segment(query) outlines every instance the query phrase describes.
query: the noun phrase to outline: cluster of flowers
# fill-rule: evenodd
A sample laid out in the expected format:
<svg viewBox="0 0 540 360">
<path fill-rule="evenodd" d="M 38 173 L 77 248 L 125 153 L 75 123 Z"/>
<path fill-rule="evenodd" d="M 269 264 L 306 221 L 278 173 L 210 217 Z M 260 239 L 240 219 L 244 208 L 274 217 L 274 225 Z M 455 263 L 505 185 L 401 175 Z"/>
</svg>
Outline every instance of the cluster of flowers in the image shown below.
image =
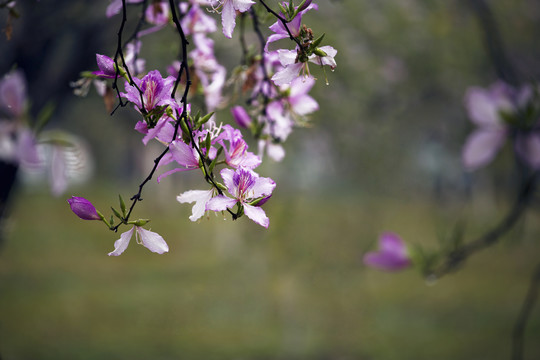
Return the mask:
<svg viewBox="0 0 540 360">
<path fill-rule="evenodd" d="M 312 30 L 301 24 L 302 15 L 318 6 L 310 0 L 303 0 L 297 7 L 292 3 L 280 3 L 281 14 L 274 12 L 261 0 L 259 4 L 278 19 L 270 28 L 273 33 L 261 45 L 261 53 L 251 57 L 249 63 L 236 72 L 235 79 L 244 93 L 249 92 L 248 108 L 238 105 L 232 106 L 231 112 L 238 126 L 252 131 L 259 142 L 258 154 L 249 151 L 241 131 L 235 127 L 217 122 L 215 111 L 227 106 L 223 93 L 226 82 L 226 70 L 217 60 L 214 53 L 214 41 L 208 36 L 217 30 L 216 22 L 208 12 L 221 12 L 223 35 L 230 39 L 233 35 L 237 14 L 249 12 L 253 17 L 257 16 L 252 7 L 257 3 L 249 0 L 192 0 L 179 2 L 180 24 L 184 36 L 190 36 L 194 48 L 187 54 L 190 61 L 189 68 L 195 70 L 193 83 L 204 96 L 207 116 L 193 113 L 187 97 L 178 98 L 175 88 L 187 66 L 175 60 L 168 68 L 169 75 L 165 77 L 157 70 L 152 70 L 142 76 L 146 63 L 140 57 L 141 37 L 173 23 L 169 1 L 157 1 L 151 3 L 144 11 L 144 20 L 152 26 L 139 32 L 133 41 L 127 44 L 122 62 L 100 54 L 96 56 L 99 69 L 83 80 L 85 86 L 93 81 L 102 89 L 104 79 L 112 79 L 116 83 L 121 76 L 125 78 L 124 92 L 118 91 L 119 98 L 132 104 L 142 117 L 134 128 L 143 135 L 144 146 L 154 139 L 166 147 L 162 157 L 156 159 L 156 171 L 172 164 L 172 169 L 164 171 L 157 177 L 158 183 L 165 177 L 177 172 L 200 170 L 210 189 L 185 191 L 176 198 L 181 203 L 194 203 L 190 220 L 197 221 L 207 212 L 229 212 L 234 219 L 244 215 L 265 228 L 269 227 L 269 220 L 262 206 L 271 196 L 276 185 L 272 179 L 260 176 L 254 171 L 261 163 L 265 150 L 273 160 L 281 160 L 285 153 L 280 144 L 288 137 L 294 126 L 306 121 L 305 117 L 318 109 L 318 104 L 308 93 L 315 81 L 309 70 L 308 62 L 335 67 L 336 50 L 329 46 L 319 46 L 323 37 L 314 38 Z M 132 224 L 133 228 L 121 235 L 110 255 L 118 256 L 125 250 L 134 231 L 141 243 L 153 252 L 162 253 L 169 251 L 163 237 L 142 228 L 147 220 L 128 221 L 130 214 L 121 200 L 122 213 L 112 210 L 123 225 Z M 73 197 L 69 202 L 73 211 L 84 220 L 102 220 L 114 231 L 113 217 L 109 222 L 85 198 Z M 294 50 L 283 49 L 269 50 L 269 44 L 284 38 L 291 38 L 297 46 Z M 112 0 L 106 12 L 107 16 L 113 16 L 122 10 L 122 0 Z M 213 172 L 217 166 L 223 166 L 220 172 L 222 182 L 218 181 Z M 143 0 L 126 0 L 128 4 L 141 3 Z"/>
<path fill-rule="evenodd" d="M 49 119 L 50 113 L 45 109 L 36 120 L 30 119 L 28 108 L 28 100 L 25 78 L 21 70 L 14 70 L 0 79 L 0 161 L 19 167 L 25 173 L 37 177 L 46 175 L 49 179 L 50 189 L 53 195 L 58 196 L 65 192 L 70 182 L 77 181 L 82 181 L 88 177 L 91 170 L 91 157 L 83 142 L 72 135 L 62 132 L 42 132 L 41 129 Z M 81 162 L 88 164 L 86 168 L 74 165 Z"/>
<path fill-rule="evenodd" d="M 540 90 L 537 86 L 527 85 L 517 88 L 502 82 L 497 82 L 488 88 L 470 87 L 465 96 L 465 104 L 470 120 L 478 127 L 467 139 L 463 149 L 462 157 L 464 166 L 469 170 L 475 170 L 486 165 L 493 160 L 497 153 L 508 139 L 512 141 L 516 154 L 523 163 L 533 170 L 540 169 Z"/>
</svg>

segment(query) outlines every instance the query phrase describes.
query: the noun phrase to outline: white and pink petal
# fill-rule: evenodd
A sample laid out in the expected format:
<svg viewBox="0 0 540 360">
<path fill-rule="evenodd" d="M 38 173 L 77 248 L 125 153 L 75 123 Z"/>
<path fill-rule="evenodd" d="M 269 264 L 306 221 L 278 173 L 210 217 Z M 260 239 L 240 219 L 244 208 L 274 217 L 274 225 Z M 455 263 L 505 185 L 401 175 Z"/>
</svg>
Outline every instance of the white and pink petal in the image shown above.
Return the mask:
<svg viewBox="0 0 540 360">
<path fill-rule="evenodd" d="M 121 234 L 120 239 L 116 240 L 114 244 L 114 251 L 113 251 L 107 254 L 110 256 L 118 256 L 122 254 L 127 248 L 132 237 L 135 227 L 134 227 L 129 230 Z"/>
<path fill-rule="evenodd" d="M 214 191 L 212 190 L 193 190 L 187 191 L 177 196 L 177 200 L 181 203 L 191 203 L 196 202 L 192 209 L 192 215 L 188 218 L 192 221 L 195 221 L 202 217 L 206 210 L 206 205 L 213 195 Z"/>
<path fill-rule="evenodd" d="M 266 228 L 268 228 L 269 224 L 269 219 L 266 215 L 265 211 L 260 207 L 244 204 L 244 213 L 245 215 L 256 223 Z"/>
<path fill-rule="evenodd" d="M 169 251 L 169 248 L 163 237 L 156 233 L 138 226 L 136 226 L 137 236 L 140 243 L 144 246 L 151 251 L 155 253 L 162 254 Z"/>
</svg>

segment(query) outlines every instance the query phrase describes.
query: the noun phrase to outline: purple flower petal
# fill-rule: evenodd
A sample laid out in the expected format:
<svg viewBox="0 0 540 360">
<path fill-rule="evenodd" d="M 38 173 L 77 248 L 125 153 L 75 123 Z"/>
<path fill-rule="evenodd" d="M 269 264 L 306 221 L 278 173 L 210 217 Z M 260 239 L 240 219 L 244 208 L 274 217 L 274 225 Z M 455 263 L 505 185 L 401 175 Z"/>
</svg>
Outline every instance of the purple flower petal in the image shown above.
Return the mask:
<svg viewBox="0 0 540 360">
<path fill-rule="evenodd" d="M 195 169 L 199 168 L 199 163 L 198 159 L 196 155 L 196 151 L 189 145 L 181 141 L 174 141 L 170 146 L 170 151 L 174 160 L 179 164 L 187 169 Z"/>
<path fill-rule="evenodd" d="M 387 271 L 396 271 L 401 270 L 411 265 L 411 262 L 407 252 L 406 245 L 399 236 L 393 233 L 383 233 L 379 239 L 379 251 L 366 253 L 363 259 L 365 265 Z"/>
<path fill-rule="evenodd" d="M 285 85 L 291 83 L 292 81 L 300 76 L 300 72 L 304 66 L 304 63 L 299 62 L 287 65 L 282 69 L 278 71 L 272 76 L 271 80 L 278 86 Z"/>
<path fill-rule="evenodd" d="M 17 140 L 16 149 L 16 155 L 18 159 L 22 166 L 29 168 L 38 168 L 42 165 L 42 161 L 40 158 L 36 139 L 34 133 L 29 129 L 22 129 L 19 133 Z"/>
<path fill-rule="evenodd" d="M 255 183 L 251 189 L 252 194 L 252 198 L 257 198 L 271 195 L 276 186 L 276 183 L 271 179 L 270 178 L 258 177 L 255 181 Z"/>
<path fill-rule="evenodd" d="M 290 102 L 292 109 L 296 114 L 301 115 L 306 115 L 314 112 L 318 110 L 319 108 L 318 104 L 311 96 L 307 95 L 301 95 L 290 98 Z"/>
<path fill-rule="evenodd" d="M 0 109 L 4 109 L 17 118 L 23 114 L 26 100 L 26 83 L 23 75 L 21 71 L 14 71 L 4 76 L 4 77 L 0 82 Z"/>
<path fill-rule="evenodd" d="M 225 0 L 222 11 L 222 22 L 223 32 L 224 36 L 228 38 L 232 38 L 232 34 L 236 24 L 235 20 L 236 16 L 236 13 L 233 5 L 232 0 Z"/>
<path fill-rule="evenodd" d="M 231 108 L 231 112 L 236 122 L 240 127 L 244 128 L 248 128 L 250 125 L 252 121 L 251 117 L 248 114 L 245 109 L 241 106 L 233 106 L 235 107 Z"/>
<path fill-rule="evenodd" d="M 470 87 L 466 92 L 464 101 L 471 121 L 480 127 L 500 127 L 503 125 L 498 111 L 505 110 L 507 111 L 513 108 L 510 98 L 510 90 L 509 86 L 503 83 L 496 83 L 487 89 L 476 87 Z"/>
<path fill-rule="evenodd" d="M 233 181 L 234 171 L 231 169 L 226 168 L 221 170 L 220 174 L 224 181 L 225 185 L 228 189 L 229 193 L 234 194 L 236 189 Z"/>
<path fill-rule="evenodd" d="M 115 78 L 116 76 L 116 72 L 113 59 L 107 56 L 99 54 L 96 54 L 96 60 L 98 67 L 101 70 L 92 73 L 96 75 L 105 78 Z"/>
<path fill-rule="evenodd" d="M 489 163 L 495 156 L 497 152 L 504 143 L 506 136 L 505 130 L 487 130 L 484 128 L 480 128 L 473 132 L 467 139 L 463 148 L 462 157 L 462 162 L 467 170 L 472 171 L 477 169 Z"/>
</svg>

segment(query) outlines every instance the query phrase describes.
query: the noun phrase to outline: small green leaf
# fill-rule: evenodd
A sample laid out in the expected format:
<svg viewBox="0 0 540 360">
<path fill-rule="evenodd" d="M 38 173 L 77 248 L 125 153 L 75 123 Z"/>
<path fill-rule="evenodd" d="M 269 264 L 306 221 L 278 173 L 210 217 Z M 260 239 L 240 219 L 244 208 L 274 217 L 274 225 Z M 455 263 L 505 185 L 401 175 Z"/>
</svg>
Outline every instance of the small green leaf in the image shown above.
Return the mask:
<svg viewBox="0 0 540 360">
<path fill-rule="evenodd" d="M 34 128 L 34 132 L 37 134 L 41 131 L 44 126 L 49 122 L 52 117 L 53 114 L 56 107 L 55 103 L 49 102 L 41 109 L 41 110 L 38 115 L 37 118 Z"/>
<path fill-rule="evenodd" d="M 115 216 L 122 221 L 123 221 L 123 218 L 121 214 L 113 207 L 111 207 L 112 210 Z"/>
<path fill-rule="evenodd" d="M 208 156 L 211 146 L 211 137 L 210 133 L 207 133 L 207 135 L 205 141 L 206 152 L 207 156 Z"/>
<path fill-rule="evenodd" d="M 325 35 L 325 33 L 323 33 L 320 37 L 316 39 L 312 42 L 311 47 L 313 49 L 317 48 L 322 41 Z"/>
<path fill-rule="evenodd" d="M 201 118 L 197 121 L 197 126 L 200 126 L 204 124 L 209 121 L 212 116 L 213 116 L 215 112 L 212 112 L 208 114 Z"/>
</svg>

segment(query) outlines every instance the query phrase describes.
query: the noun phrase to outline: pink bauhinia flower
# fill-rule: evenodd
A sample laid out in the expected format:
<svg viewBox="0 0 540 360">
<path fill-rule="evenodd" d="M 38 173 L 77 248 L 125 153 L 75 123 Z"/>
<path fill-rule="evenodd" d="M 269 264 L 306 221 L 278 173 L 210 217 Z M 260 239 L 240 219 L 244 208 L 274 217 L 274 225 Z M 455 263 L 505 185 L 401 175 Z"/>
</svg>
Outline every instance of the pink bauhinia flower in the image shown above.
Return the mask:
<svg viewBox="0 0 540 360">
<path fill-rule="evenodd" d="M 379 250 L 376 252 L 370 252 L 366 254 L 363 259 L 365 265 L 387 271 L 398 271 L 408 267 L 412 264 L 405 244 L 401 238 L 396 234 L 388 232 L 382 234 L 379 238 Z"/>
<path fill-rule="evenodd" d="M 462 154 L 462 160 L 466 169 L 472 171 L 484 166 L 491 162 L 504 144 L 507 138 L 514 134 L 516 152 L 527 165 L 533 168 L 540 168 L 540 121 L 537 113 L 530 116 L 525 110 L 534 99 L 534 93 L 531 88 L 527 86 L 517 89 L 499 81 L 487 89 L 476 87 L 469 88 L 465 96 L 465 104 L 470 119 L 477 127 L 466 140 Z"/>
<path fill-rule="evenodd" d="M 234 168 L 244 167 L 252 169 L 260 165 L 261 161 L 257 155 L 247 151 L 248 146 L 242 136 L 240 130 L 236 129 L 229 125 L 224 125 L 222 134 L 216 139 L 219 144 L 223 146 L 227 164 Z M 229 146 L 225 143 L 226 141 Z"/>
<path fill-rule="evenodd" d="M 233 207 L 237 204 L 241 205 L 246 216 L 258 224 L 266 228 L 269 226 L 269 220 L 264 211 L 260 206 L 260 202 L 265 202 L 271 195 L 276 185 L 272 179 L 268 178 L 259 177 L 259 175 L 252 170 L 247 168 L 241 168 L 234 170 L 226 168 L 220 172 L 228 191 L 232 196 L 232 198 L 222 195 L 218 195 L 210 199 L 206 204 L 206 210 L 217 211 L 224 211 Z"/>
<path fill-rule="evenodd" d="M 163 237 L 156 233 L 145 229 L 139 226 L 135 226 L 127 231 L 121 234 L 120 239 L 116 240 L 114 244 L 114 250 L 107 255 L 112 256 L 118 256 L 122 254 L 127 248 L 133 235 L 135 230 L 136 240 L 138 244 L 141 244 L 151 251 L 160 254 L 162 254 L 169 251 L 169 248 Z"/>
<path fill-rule="evenodd" d="M 197 33 L 192 36 L 196 47 L 189 55 L 194 61 L 195 72 L 200 81 L 203 91 L 208 112 L 211 112 L 218 108 L 223 101 L 222 92 L 226 79 L 226 68 L 219 64 L 214 54 L 214 42 L 203 33 Z"/>
<path fill-rule="evenodd" d="M 501 116 L 501 112 L 513 112 L 513 106 L 510 95 L 510 88 L 505 83 L 496 83 L 488 89 L 473 87 L 469 88 L 465 96 L 465 105 L 467 109 L 470 120 L 478 127 L 467 139 L 463 148 L 462 158 L 465 168 L 469 170 L 475 170 L 491 162 L 504 143 L 508 134 L 507 131 L 507 126 Z"/>
<path fill-rule="evenodd" d="M 147 113 L 159 106 L 173 105 L 173 101 L 171 97 L 172 88 L 176 79 L 174 77 L 170 76 L 164 79 L 158 70 L 153 70 L 141 79 L 133 78 L 133 80 L 137 86 L 133 86 L 126 82 L 125 86 L 126 90 L 126 93 L 121 93 L 121 95 L 134 104 L 140 110 L 144 109 Z M 142 90 L 142 100 L 144 104 L 141 101 L 141 95 L 138 89 Z"/>
<path fill-rule="evenodd" d="M 180 5 L 181 12 L 186 14 L 182 18 L 181 23 L 186 35 L 189 35 L 197 33 L 212 33 L 217 30 L 216 21 L 212 17 L 208 16 L 205 10 L 201 9 L 200 5 L 196 3 L 189 6 L 189 3 L 181 2 Z"/>
<path fill-rule="evenodd" d="M 147 8 L 145 13 L 145 17 L 148 22 L 152 24 L 160 26 L 168 23 L 169 21 L 170 10 L 169 5 L 166 1 L 160 1 L 158 2 L 152 2 Z"/>
<path fill-rule="evenodd" d="M 295 37 L 299 37 L 302 23 L 302 16 L 308 11 L 312 9 L 318 10 L 318 4 L 312 4 L 310 0 L 308 5 L 306 1 L 303 7 L 298 13 L 291 21 L 287 23 L 287 27 L 294 38 Z M 268 45 L 273 42 L 283 39 L 289 38 L 290 36 L 282 22 L 278 20 L 268 28 L 275 33 L 268 37 L 264 50 L 268 52 Z M 288 7 L 288 4 L 284 3 L 284 7 Z M 279 14 L 283 17 L 285 16 L 282 13 Z"/>
<path fill-rule="evenodd" d="M 323 66 L 323 65 L 328 65 L 333 70 L 337 65 L 334 58 L 337 54 L 337 50 L 330 46 L 322 46 L 318 48 L 325 55 L 323 56 L 313 54 L 309 56 L 306 62 L 299 61 L 298 56 L 298 50 L 287 50 L 281 49 L 277 50 L 280 62 L 283 68 L 276 72 L 271 78 L 274 83 L 279 86 L 289 84 L 295 79 L 301 76 L 305 78 L 310 78 L 311 76 L 309 69 L 308 61 Z"/>
</svg>

